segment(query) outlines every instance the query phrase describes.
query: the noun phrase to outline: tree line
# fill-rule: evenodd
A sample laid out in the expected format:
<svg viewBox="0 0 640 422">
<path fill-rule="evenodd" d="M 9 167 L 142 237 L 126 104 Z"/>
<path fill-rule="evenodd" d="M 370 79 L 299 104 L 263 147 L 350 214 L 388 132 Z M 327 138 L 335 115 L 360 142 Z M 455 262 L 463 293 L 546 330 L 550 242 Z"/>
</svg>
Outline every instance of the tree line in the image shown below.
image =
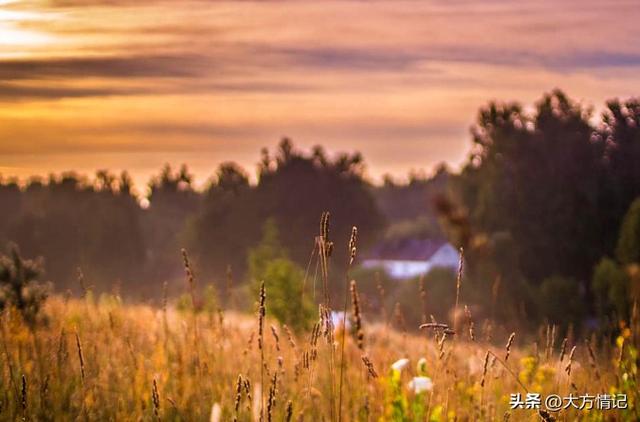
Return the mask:
<svg viewBox="0 0 640 422">
<path fill-rule="evenodd" d="M 481 108 L 471 131 L 471 151 L 462 169 L 454 173 L 442 166 L 431 178 L 414 175 L 406 185 L 387 178 L 382 186 L 373 186 L 365 176 L 365 162 L 359 153 L 330 156 L 320 146 L 304 153 L 285 138 L 274 151 L 263 150 L 257 172 L 257 183 L 251 183 L 246 171 L 234 163 L 221 163 L 205 190 L 196 190 L 187 167 L 175 170 L 167 166 L 149 182 L 148 208 L 140 207 L 128 175 L 100 171 L 91 179 L 72 173 L 31 180 L 21 187 L 16 181 L 0 179 L 0 243 L 16 242 L 25 256 L 44 256 L 47 274 L 59 291 L 76 287 L 79 267 L 92 288 L 103 291 L 118 288 L 137 296 L 159 295 L 161 282 L 180 280 L 183 271 L 180 250 L 186 248 L 201 278 L 221 290 L 235 279 L 235 284 L 259 274 L 281 275 L 281 288 L 307 272 L 321 213 L 330 210 L 334 246 L 333 273 L 341 275 L 347 264 L 347 243 L 352 225 L 359 227 L 359 254 L 384 237 L 413 236 L 444 237 L 465 251 L 465 280 L 468 298 L 481 306 L 480 313 L 494 318 L 595 324 L 597 319 L 629 319 L 639 295 L 640 219 L 640 198 L 640 102 L 636 99 L 609 101 L 598 114 L 588 105 L 572 100 L 560 90 L 543 95 L 531 111 L 516 102 L 492 102 Z M 386 287 L 397 290 L 395 298 L 410 305 L 418 299 L 416 281 Z M 447 301 L 450 279 L 440 274 L 426 289 L 446 295 L 432 302 L 436 307 Z M 375 282 L 363 280 L 363 301 L 375 295 Z M 266 268 L 266 259 L 281 261 L 282 267 Z M 343 291 L 339 281 L 335 291 Z"/>
<path fill-rule="evenodd" d="M 70 172 L 44 180 L 33 178 L 22 187 L 16 180 L 0 180 L 0 241 L 4 244 L 12 242 L 18 245 L 24 256 L 44 256 L 47 277 L 53 281 L 58 291 L 78 290 L 77 278 L 80 270 L 94 291 L 106 291 L 116 288 L 133 295 L 157 295 L 162 282 L 180 279 L 184 271 L 180 249 L 186 248 L 204 281 L 223 287 L 229 275 L 241 281 L 246 274 L 249 250 L 260 241 L 266 220 L 272 220 L 278 230 L 279 239 L 293 261 L 301 264 L 308 260 L 313 246 L 320 214 L 327 209 L 332 213 L 332 234 L 338 238 L 348 238 L 352 225 L 360 226 L 362 246 L 369 245 L 384 226 L 384 218 L 377 207 L 368 182 L 364 179 L 364 162 L 359 154 L 339 154 L 332 158 L 319 146 L 308 153 L 297 151 L 289 139 L 284 139 L 273 153 L 263 149 L 258 169 L 258 183 L 250 184 L 246 171 L 234 163 L 224 163 L 219 166 L 206 189 L 199 191 L 194 188 L 193 177 L 185 165 L 176 170 L 167 165 L 149 182 L 148 207 L 143 208 L 134 194 L 131 179 L 126 172 L 116 175 L 102 170 L 91 179 Z M 336 241 L 336 254 L 346 254 L 346 245 Z M 347 263 L 335 262 L 338 269 Z"/>
</svg>

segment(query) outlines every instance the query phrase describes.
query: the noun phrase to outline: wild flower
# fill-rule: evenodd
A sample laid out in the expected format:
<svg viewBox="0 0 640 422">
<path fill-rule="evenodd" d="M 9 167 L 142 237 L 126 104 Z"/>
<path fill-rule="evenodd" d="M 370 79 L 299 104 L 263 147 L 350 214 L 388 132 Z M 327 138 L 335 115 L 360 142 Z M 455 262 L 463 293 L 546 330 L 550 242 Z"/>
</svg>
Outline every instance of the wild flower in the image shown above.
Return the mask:
<svg viewBox="0 0 640 422">
<path fill-rule="evenodd" d="M 408 387 L 412 392 L 416 394 L 420 394 L 427 391 L 431 391 L 433 388 L 433 383 L 430 377 L 423 376 L 416 376 L 408 383 Z"/>
<path fill-rule="evenodd" d="M 211 410 L 210 418 L 210 422 L 219 422 L 221 421 L 222 409 L 219 403 L 214 403 Z"/>
<path fill-rule="evenodd" d="M 405 358 L 403 358 L 398 360 L 391 365 L 392 370 L 396 372 L 402 372 L 402 371 L 409 363 L 409 359 Z"/>
</svg>

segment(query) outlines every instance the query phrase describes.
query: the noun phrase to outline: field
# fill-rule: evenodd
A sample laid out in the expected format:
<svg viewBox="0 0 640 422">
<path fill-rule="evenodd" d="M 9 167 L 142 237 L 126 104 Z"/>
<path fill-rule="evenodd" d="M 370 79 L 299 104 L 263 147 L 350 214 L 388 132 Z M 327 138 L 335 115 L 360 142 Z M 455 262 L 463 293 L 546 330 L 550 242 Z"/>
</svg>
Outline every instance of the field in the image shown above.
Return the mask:
<svg viewBox="0 0 640 422">
<path fill-rule="evenodd" d="M 559 338 L 554 327 L 543 327 L 537 340 L 527 345 L 498 329 L 474 328 L 470 318 L 460 317 L 458 335 L 444 335 L 452 329 L 438 326 L 426 328 L 421 335 L 396 332 L 382 323 L 366 324 L 366 315 L 360 332 L 346 334 L 323 318 L 311 331 L 296 335 L 270 318 L 268 290 L 264 300 L 265 318 L 220 310 L 208 312 L 177 311 L 170 303 L 160 307 L 123 305 L 118 296 L 104 295 L 94 300 L 91 294 L 79 299 L 52 296 L 45 305 L 46 324 L 37 326 L 25 324 L 17 311 L 4 311 L 2 318 L 2 368 L 0 380 L 0 420 L 55 420 L 270 420 L 279 421 L 360 420 L 367 421 L 390 420 L 638 420 L 636 351 L 637 333 L 627 328 L 611 347 L 601 342 Z M 579 410 L 571 404 L 567 410 L 546 413 L 536 409 L 511 409 L 511 394 L 521 393 L 523 402 L 527 392 L 541 394 L 543 406 L 546 395 L 627 394 L 627 410 Z M 343 340 L 345 360 L 342 387 L 340 374 Z"/>
<path fill-rule="evenodd" d="M 0 0 L 0 421 L 418 422 L 535 421 L 640 422 L 640 0 L 345 1 L 113 0 Z"/>
</svg>

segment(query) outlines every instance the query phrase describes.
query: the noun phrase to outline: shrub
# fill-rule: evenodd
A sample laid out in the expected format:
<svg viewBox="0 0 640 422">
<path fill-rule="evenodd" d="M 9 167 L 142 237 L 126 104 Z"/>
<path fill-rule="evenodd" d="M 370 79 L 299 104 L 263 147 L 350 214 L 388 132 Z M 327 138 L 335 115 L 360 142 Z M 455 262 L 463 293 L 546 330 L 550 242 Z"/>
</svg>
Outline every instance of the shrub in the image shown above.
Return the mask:
<svg viewBox="0 0 640 422">
<path fill-rule="evenodd" d="M 609 258 L 603 258 L 595 268 L 592 283 L 592 288 L 595 296 L 597 309 L 599 316 L 602 317 L 611 313 L 614 309 L 620 318 L 627 318 L 629 311 L 629 294 L 628 290 L 629 278 L 626 272 L 613 260 Z"/>
<path fill-rule="evenodd" d="M 20 312 L 27 323 L 31 325 L 35 324 L 38 314 L 46 299 L 50 290 L 49 283 L 42 283 L 38 281 L 43 272 L 41 260 L 25 260 L 21 258 L 17 247 L 13 246 L 8 256 L 0 256 L 0 310 L 13 306 Z"/>
<path fill-rule="evenodd" d="M 267 297 L 267 313 L 272 315 L 280 322 L 286 324 L 297 331 L 308 328 L 314 316 L 314 307 L 308 295 L 303 295 L 304 273 L 302 269 L 288 258 L 287 251 L 280 245 L 277 227 L 273 220 L 268 220 L 263 229 L 263 238 L 259 245 L 252 249 L 249 254 L 249 266 L 253 290 L 257 295 L 261 281 L 265 282 Z"/>
<path fill-rule="evenodd" d="M 262 279 L 265 280 L 265 285 L 267 293 L 267 312 L 275 317 L 278 321 L 291 327 L 297 331 L 309 328 L 310 324 L 314 317 L 314 308 L 307 295 L 304 299 L 302 294 L 303 279 L 304 275 L 301 269 L 290 260 L 283 258 L 278 258 L 266 264 Z"/>
<path fill-rule="evenodd" d="M 622 222 L 616 248 L 616 260 L 604 257 L 594 269 L 591 286 L 596 299 L 597 310 L 600 317 L 613 316 L 612 312 L 616 313 L 615 317 L 627 320 L 629 319 L 631 306 L 637 294 L 632 286 L 634 278 L 633 276 L 640 262 L 640 198 L 638 198 L 630 206 Z"/>
<path fill-rule="evenodd" d="M 640 262 L 640 198 L 638 198 L 630 206 L 622 222 L 617 245 L 616 254 L 619 261 L 624 264 L 636 263 Z"/>
</svg>

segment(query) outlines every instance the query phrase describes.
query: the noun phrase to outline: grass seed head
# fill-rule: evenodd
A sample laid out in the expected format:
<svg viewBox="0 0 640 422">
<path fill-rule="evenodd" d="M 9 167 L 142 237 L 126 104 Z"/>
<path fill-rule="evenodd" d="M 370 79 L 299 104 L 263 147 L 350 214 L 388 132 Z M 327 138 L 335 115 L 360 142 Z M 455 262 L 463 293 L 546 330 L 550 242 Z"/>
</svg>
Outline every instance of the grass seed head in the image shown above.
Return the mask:
<svg viewBox="0 0 640 422">
<path fill-rule="evenodd" d="M 510 355 L 511 349 L 515 336 L 515 332 L 512 332 L 508 339 L 506 346 L 506 349 L 504 361 L 507 362 Z"/>
</svg>

